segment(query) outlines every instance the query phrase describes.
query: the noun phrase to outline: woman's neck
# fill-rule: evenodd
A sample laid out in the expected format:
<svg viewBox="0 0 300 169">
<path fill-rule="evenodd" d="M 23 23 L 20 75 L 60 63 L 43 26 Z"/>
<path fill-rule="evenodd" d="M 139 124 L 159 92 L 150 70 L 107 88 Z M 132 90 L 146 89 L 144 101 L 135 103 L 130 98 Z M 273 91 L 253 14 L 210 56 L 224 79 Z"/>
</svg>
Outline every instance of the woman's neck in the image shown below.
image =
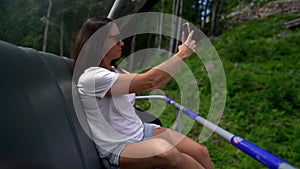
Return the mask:
<svg viewBox="0 0 300 169">
<path fill-rule="evenodd" d="M 105 59 L 105 56 L 104 58 L 101 62 L 99 66 L 109 70 L 112 71 L 111 65 L 111 61 L 109 59 Z"/>
</svg>

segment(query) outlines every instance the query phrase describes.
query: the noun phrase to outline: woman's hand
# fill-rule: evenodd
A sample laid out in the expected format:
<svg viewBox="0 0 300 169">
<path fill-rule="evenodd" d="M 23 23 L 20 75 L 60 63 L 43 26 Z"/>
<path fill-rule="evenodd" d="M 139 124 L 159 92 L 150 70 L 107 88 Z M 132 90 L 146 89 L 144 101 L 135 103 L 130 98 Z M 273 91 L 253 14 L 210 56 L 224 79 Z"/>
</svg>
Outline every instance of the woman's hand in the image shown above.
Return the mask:
<svg viewBox="0 0 300 169">
<path fill-rule="evenodd" d="M 190 56 L 191 54 L 195 52 L 196 45 L 196 41 L 191 39 L 193 38 L 192 37 L 194 33 L 194 31 L 191 31 L 188 36 L 186 40 L 185 37 L 185 35 L 183 31 L 182 34 L 182 42 L 185 42 L 177 48 L 180 50 L 178 51 L 177 56 L 178 56 L 183 60 L 184 60 Z"/>
</svg>

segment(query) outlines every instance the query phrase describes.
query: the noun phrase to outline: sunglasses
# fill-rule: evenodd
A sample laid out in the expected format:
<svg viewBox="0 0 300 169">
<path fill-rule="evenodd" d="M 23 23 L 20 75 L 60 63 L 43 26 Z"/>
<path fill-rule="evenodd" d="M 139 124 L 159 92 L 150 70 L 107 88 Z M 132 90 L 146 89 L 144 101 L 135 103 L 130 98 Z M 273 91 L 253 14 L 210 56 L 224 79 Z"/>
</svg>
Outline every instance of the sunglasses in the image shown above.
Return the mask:
<svg viewBox="0 0 300 169">
<path fill-rule="evenodd" d="M 120 37 L 120 34 L 115 34 L 117 35 L 111 35 L 107 37 L 114 39 L 115 39 L 118 45 L 119 45 L 122 40 Z"/>
</svg>

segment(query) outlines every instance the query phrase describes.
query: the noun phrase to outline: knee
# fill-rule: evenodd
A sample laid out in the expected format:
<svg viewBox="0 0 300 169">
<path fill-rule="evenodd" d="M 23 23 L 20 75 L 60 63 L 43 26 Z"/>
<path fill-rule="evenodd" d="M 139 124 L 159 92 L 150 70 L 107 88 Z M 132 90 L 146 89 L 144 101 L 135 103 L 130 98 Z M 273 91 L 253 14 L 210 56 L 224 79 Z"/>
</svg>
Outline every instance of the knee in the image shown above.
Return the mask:
<svg viewBox="0 0 300 169">
<path fill-rule="evenodd" d="M 180 152 L 174 147 L 171 149 L 170 149 L 167 151 L 156 155 L 155 158 L 159 160 L 162 165 L 162 166 L 166 166 L 168 168 L 175 168 L 181 163 L 181 159 L 182 160 L 180 156 L 181 152 Z"/>
<path fill-rule="evenodd" d="M 156 144 L 152 145 L 154 146 L 153 148 L 155 149 L 152 149 L 157 151 L 153 157 L 157 160 L 159 160 L 159 163 L 163 165 L 161 166 L 167 166 L 171 167 L 172 166 L 176 167 L 176 165 L 180 162 L 181 158 L 179 158 L 180 153 L 175 146 L 171 145 L 170 143 L 163 139 L 158 139 L 160 140 L 157 140 Z"/>
<path fill-rule="evenodd" d="M 160 138 L 155 138 L 157 139 L 152 139 L 154 140 L 151 146 L 152 154 L 155 156 L 160 154 L 164 154 L 165 153 L 174 147 L 174 146 L 169 143 L 169 142 L 165 140 Z"/>
<path fill-rule="evenodd" d="M 209 156 L 209 152 L 208 148 L 204 146 L 199 144 L 196 149 L 197 149 L 197 150 L 201 155 L 202 156 Z"/>
</svg>

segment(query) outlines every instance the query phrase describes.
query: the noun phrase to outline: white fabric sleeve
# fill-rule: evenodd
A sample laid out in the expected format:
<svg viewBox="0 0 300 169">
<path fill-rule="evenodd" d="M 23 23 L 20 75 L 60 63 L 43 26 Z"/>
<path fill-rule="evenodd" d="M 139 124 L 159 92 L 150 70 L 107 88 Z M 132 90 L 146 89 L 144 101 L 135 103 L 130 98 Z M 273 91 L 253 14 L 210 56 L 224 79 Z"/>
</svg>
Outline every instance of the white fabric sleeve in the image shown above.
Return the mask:
<svg viewBox="0 0 300 169">
<path fill-rule="evenodd" d="M 84 73 L 83 73 L 79 79 L 78 86 L 77 84 L 79 91 L 83 94 L 90 95 L 98 97 L 103 98 L 112 86 L 116 81 L 119 75 L 119 74 L 116 73 L 100 67 L 95 67 L 87 69 Z"/>
</svg>

